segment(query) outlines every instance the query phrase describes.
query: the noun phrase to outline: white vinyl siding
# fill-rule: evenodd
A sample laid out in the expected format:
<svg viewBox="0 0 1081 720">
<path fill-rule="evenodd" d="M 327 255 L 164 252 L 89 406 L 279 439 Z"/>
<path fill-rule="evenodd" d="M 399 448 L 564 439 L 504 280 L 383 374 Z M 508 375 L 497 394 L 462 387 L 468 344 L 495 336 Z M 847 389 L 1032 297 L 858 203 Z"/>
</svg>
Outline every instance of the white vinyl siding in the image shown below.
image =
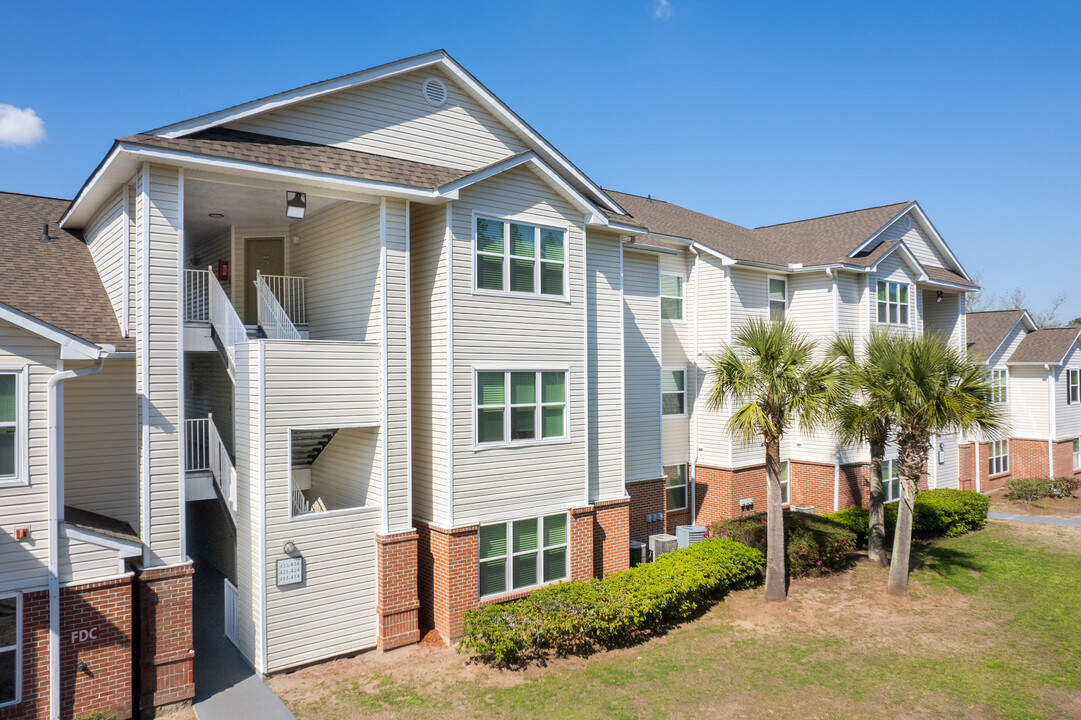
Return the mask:
<svg viewBox="0 0 1081 720">
<path fill-rule="evenodd" d="M 1081 402 L 1067 401 L 1069 370 L 1081 374 L 1081 349 L 1075 346 L 1066 356 L 1063 367 L 1057 373 L 1057 380 L 1053 391 L 1055 406 L 1055 440 L 1061 440 L 1075 438 L 1081 434 Z"/>
<path fill-rule="evenodd" d="M 762 273 L 733 267 L 730 272 L 733 294 L 731 300 L 731 320 L 732 324 L 731 339 L 735 342 L 740 329 L 752 318 L 769 320 L 767 276 Z M 726 462 L 724 466 L 739 467 L 763 464 L 765 455 L 759 442 L 744 444 L 732 440 L 732 463 Z M 723 423 L 719 429 L 721 434 L 712 437 L 730 438 L 728 432 Z M 727 420 L 727 415 L 722 419 Z"/>
<path fill-rule="evenodd" d="M 625 436 L 626 482 L 660 478 L 662 473 L 662 442 L 660 398 L 660 317 L 657 311 L 659 276 L 656 255 L 627 251 L 624 255 L 625 391 Z"/>
<path fill-rule="evenodd" d="M 523 141 L 469 96 L 444 71 L 428 68 L 389 78 L 242 120 L 227 126 L 232 128 L 455 168 L 476 169 L 527 149 Z M 441 79 L 448 91 L 447 103 L 437 108 L 429 104 L 420 92 L 425 79 L 433 76 Z"/>
<path fill-rule="evenodd" d="M 0 487 L 0 526 L 4 527 L 10 541 L 0 543 L 0 593 L 33 587 L 43 587 L 47 584 L 48 540 L 48 453 L 47 382 L 57 370 L 58 346 L 22 329 L 0 320 L 0 369 L 27 369 L 26 383 L 27 433 L 20 445 L 27 453 L 28 483 L 10 487 Z M 16 527 L 31 527 L 33 543 L 17 543 L 11 537 Z"/>
<path fill-rule="evenodd" d="M 588 395 L 589 431 L 588 443 L 589 497 L 590 501 L 622 497 L 624 468 L 622 411 L 623 378 L 622 318 L 620 265 L 621 243 L 618 236 L 591 233 L 588 237 L 586 287 L 588 308 L 587 331 L 589 391 Z"/>
<path fill-rule="evenodd" d="M 460 199 L 453 203 L 453 423 L 454 438 L 452 522 L 456 526 L 559 512 L 583 503 L 587 494 L 585 370 L 586 355 L 585 262 L 581 215 L 531 167 L 518 167 L 461 190 Z M 478 449 L 474 447 L 474 367 L 501 370 L 559 368 L 567 370 L 567 442 Z M 562 301 L 512 294 L 495 297 L 473 293 L 474 219 L 476 213 L 545 227 L 567 227 L 566 248 L 568 300 Z"/>
<path fill-rule="evenodd" d="M 1013 438 L 1040 439 L 1048 438 L 1050 431 L 1048 384 L 1048 373 L 1042 366 L 1012 366 L 1010 370 L 1010 391 L 1008 436 Z"/>
<path fill-rule="evenodd" d="M 123 322 L 125 283 L 125 224 L 126 220 L 123 191 L 117 193 L 102 206 L 84 229 L 83 236 L 94 260 L 99 276 L 109 298 L 117 318 L 118 325 Z"/>
<path fill-rule="evenodd" d="M 946 336 L 949 340 L 952 347 L 964 350 L 963 337 L 964 315 L 961 311 L 963 307 L 964 299 L 963 295 L 944 291 L 940 302 L 936 290 L 924 290 L 921 295 L 924 312 L 924 332 L 930 333 L 935 332 Z"/>
<path fill-rule="evenodd" d="M 386 291 L 383 297 L 385 322 L 383 358 L 386 412 L 385 446 L 387 487 L 384 493 L 387 499 L 384 520 L 387 532 L 398 532 L 413 528 L 410 510 L 410 418 L 409 371 L 410 355 L 408 247 L 409 206 L 406 201 L 388 198 L 383 201 L 381 209 L 381 225 L 383 229 L 384 265 L 379 279 Z"/>
<path fill-rule="evenodd" d="M 951 267 L 944 255 L 935 246 L 929 235 L 924 232 L 916 218 L 915 213 L 910 212 L 911 220 L 908 228 L 905 227 L 904 216 L 899 218 L 879 235 L 875 242 L 900 239 L 912 253 L 922 265 L 944 268 Z"/>
<path fill-rule="evenodd" d="M 263 594 L 264 571 L 261 562 L 260 530 L 264 516 L 261 512 L 260 500 L 262 493 L 260 474 L 262 441 L 259 432 L 259 415 L 261 411 L 260 374 L 258 370 L 258 343 L 249 342 L 236 345 L 236 385 L 235 460 L 237 475 L 236 549 L 238 637 L 238 649 L 246 660 L 261 671 L 265 671 L 260 655 L 262 628 L 261 598 Z"/>
<path fill-rule="evenodd" d="M 699 255 L 696 281 L 700 287 L 693 293 L 692 312 L 698 312 L 697 328 L 699 339 L 699 357 L 689 359 L 697 364 L 698 398 L 707 398 L 714 383 L 709 373 L 708 355 L 721 352 L 730 330 L 727 308 L 730 301 L 735 314 L 736 298 L 720 260 L 703 253 Z M 729 452 L 731 444 L 725 425 L 726 416 L 723 408 L 714 410 L 702 402 L 691 405 L 692 416 L 685 446 L 691 451 L 684 458 L 665 456 L 665 463 L 673 463 L 696 457 L 698 463 L 718 467 L 727 467 L 731 464 Z M 700 450 L 693 447 L 693 428 L 697 424 Z M 665 358 L 671 357 L 665 344 Z M 666 443 L 671 434 L 665 432 Z"/>
<path fill-rule="evenodd" d="M 380 287 L 377 282 L 380 258 L 379 235 L 379 205 L 343 201 L 292 225 L 289 231 L 300 238 L 300 243 L 290 243 L 288 274 L 306 277 L 306 308 L 310 336 L 314 340 L 365 341 L 379 338 L 381 330 Z"/>
<path fill-rule="evenodd" d="M 447 244 L 446 207 L 411 204 L 411 245 L 410 262 L 411 288 L 411 322 L 413 482 L 413 514 L 416 519 L 445 526 L 449 525 L 449 491 L 447 434 L 447 403 L 448 387 L 447 364 L 448 342 L 447 291 L 449 250 Z"/>
<path fill-rule="evenodd" d="M 65 537 L 59 537 L 59 579 L 62 584 L 73 584 L 90 582 L 120 575 L 120 559 L 116 550 L 93 544 L 82 540 Z"/>
<path fill-rule="evenodd" d="M 99 373 L 64 382 L 64 446 L 65 504 L 127 522 L 134 528 L 139 528 L 138 448 L 136 443 L 138 400 L 135 389 L 136 365 L 134 360 L 109 359 Z M 65 364 L 66 370 L 85 365 L 89 363 Z"/>
</svg>

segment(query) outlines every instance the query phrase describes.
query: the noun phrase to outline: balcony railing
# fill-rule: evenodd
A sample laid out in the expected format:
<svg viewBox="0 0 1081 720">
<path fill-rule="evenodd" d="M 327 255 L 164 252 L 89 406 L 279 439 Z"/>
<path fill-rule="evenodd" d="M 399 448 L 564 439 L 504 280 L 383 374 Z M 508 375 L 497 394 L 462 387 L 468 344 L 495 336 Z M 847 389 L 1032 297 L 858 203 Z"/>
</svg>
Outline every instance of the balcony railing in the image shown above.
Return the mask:
<svg viewBox="0 0 1081 720">
<path fill-rule="evenodd" d="M 184 304 L 184 313 L 183 318 L 185 322 L 210 322 L 210 274 L 209 270 L 185 269 Z"/>
<path fill-rule="evenodd" d="M 306 313 L 306 276 L 261 275 L 263 282 L 282 307 L 287 316 L 294 325 L 302 325 L 307 324 Z"/>
<path fill-rule="evenodd" d="M 186 470 L 193 472 L 205 471 L 210 472 L 230 511 L 234 516 L 236 511 L 236 471 L 211 414 L 206 418 L 193 418 L 185 420 L 187 445 L 185 454 Z"/>
<path fill-rule="evenodd" d="M 285 308 L 266 281 L 267 277 L 282 280 L 286 276 L 265 276 L 258 273 L 254 282 L 257 294 L 258 309 L 258 322 L 268 338 L 278 340 L 300 340 L 302 337 Z M 290 278 L 302 280 L 304 278 Z M 304 288 L 302 282 L 299 287 Z"/>
</svg>

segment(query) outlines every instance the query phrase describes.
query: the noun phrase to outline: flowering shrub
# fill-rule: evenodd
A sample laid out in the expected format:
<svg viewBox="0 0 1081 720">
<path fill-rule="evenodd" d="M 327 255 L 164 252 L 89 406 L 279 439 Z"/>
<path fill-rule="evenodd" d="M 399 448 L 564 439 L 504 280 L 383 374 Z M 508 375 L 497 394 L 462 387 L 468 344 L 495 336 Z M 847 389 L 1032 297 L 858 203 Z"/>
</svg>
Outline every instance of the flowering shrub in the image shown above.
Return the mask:
<svg viewBox="0 0 1081 720">
<path fill-rule="evenodd" d="M 488 663 L 519 664 L 543 657 L 549 652 L 564 654 L 596 645 L 628 641 L 637 633 L 649 630 L 663 623 L 686 618 L 717 594 L 730 589 L 742 589 L 758 583 L 764 568 L 764 558 L 761 553 L 731 541 L 714 538 L 662 555 L 656 560 L 598 579 L 562 583 L 537 589 L 522 599 L 468 610 L 464 616 L 464 633 L 458 647 L 459 652 L 467 651 Z"/>
<path fill-rule="evenodd" d="M 844 569 L 848 564 L 848 553 L 856 547 L 856 535 L 844 525 L 821 516 L 797 512 L 784 512 L 784 519 L 787 565 L 789 574 L 794 577 L 824 574 Z M 710 527 L 711 536 L 728 538 L 766 553 L 766 513 L 756 513 L 729 520 L 718 521 Z"/>
</svg>

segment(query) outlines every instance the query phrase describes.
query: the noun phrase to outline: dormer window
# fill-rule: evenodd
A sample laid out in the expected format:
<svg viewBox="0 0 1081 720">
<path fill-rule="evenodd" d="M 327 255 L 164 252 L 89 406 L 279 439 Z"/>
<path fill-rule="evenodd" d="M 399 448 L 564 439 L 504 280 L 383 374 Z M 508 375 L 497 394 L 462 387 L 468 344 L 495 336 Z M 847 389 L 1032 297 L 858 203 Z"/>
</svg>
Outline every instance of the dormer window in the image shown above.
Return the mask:
<svg viewBox="0 0 1081 720">
<path fill-rule="evenodd" d="M 909 285 L 905 283 L 878 281 L 877 286 L 877 317 L 879 323 L 894 325 L 909 325 Z"/>
</svg>

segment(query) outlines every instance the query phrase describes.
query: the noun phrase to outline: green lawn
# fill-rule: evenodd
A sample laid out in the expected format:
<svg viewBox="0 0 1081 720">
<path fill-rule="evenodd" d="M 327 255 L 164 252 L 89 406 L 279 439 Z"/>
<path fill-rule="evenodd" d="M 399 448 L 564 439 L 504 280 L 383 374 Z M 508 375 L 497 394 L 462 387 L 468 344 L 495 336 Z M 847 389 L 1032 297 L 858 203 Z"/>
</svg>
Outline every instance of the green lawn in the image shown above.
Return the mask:
<svg viewBox="0 0 1081 720">
<path fill-rule="evenodd" d="M 763 717 L 841 718 L 972 717 L 1032 718 L 1081 717 L 1081 553 L 1081 530 L 1020 527 L 993 522 L 986 531 L 925 546 L 919 551 L 909 601 L 891 601 L 884 596 L 885 574 L 865 563 L 843 577 L 796 582 L 785 605 L 765 605 L 758 590 L 737 593 L 700 618 L 643 645 L 582 658 L 557 659 L 547 667 L 515 672 L 489 670 L 437 649 L 417 648 L 378 656 L 368 655 L 270 681 L 301 719 L 381 717 L 453 718 L 466 717 L 566 718 Z"/>
</svg>

